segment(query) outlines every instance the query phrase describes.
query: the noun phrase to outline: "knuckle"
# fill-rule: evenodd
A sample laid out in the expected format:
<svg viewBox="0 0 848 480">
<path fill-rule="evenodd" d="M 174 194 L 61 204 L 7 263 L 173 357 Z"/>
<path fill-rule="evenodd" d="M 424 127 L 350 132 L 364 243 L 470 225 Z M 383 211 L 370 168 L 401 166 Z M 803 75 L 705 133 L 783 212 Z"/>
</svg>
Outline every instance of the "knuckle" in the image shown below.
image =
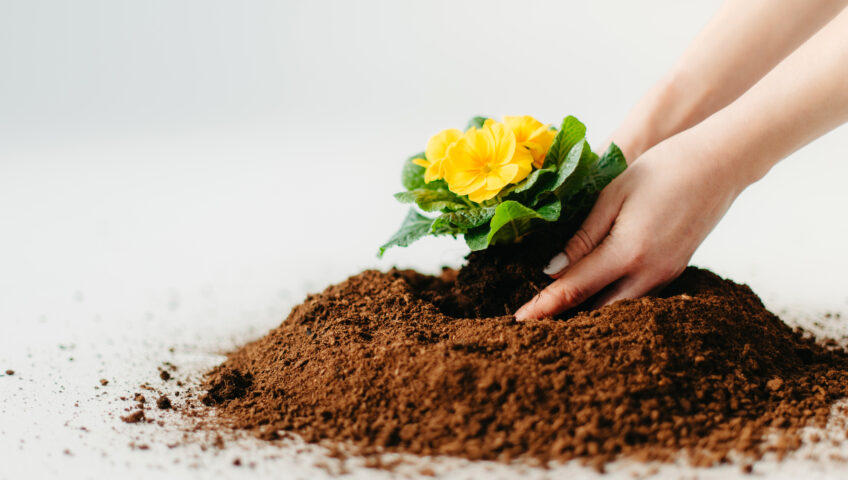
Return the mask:
<svg viewBox="0 0 848 480">
<path fill-rule="evenodd" d="M 626 256 L 625 262 L 625 266 L 631 270 L 639 269 L 645 266 L 647 262 L 647 254 L 646 249 L 636 246 L 630 250 Z"/>
<path fill-rule="evenodd" d="M 621 192 L 622 178 L 621 176 L 617 176 L 607 185 L 599 192 L 598 198 L 598 202 L 605 202 L 614 200 L 619 194 Z"/>
<path fill-rule="evenodd" d="M 624 264 L 628 269 L 633 270 L 643 269 L 651 264 L 651 253 L 650 244 L 648 241 L 639 239 L 630 242 L 626 252 L 624 255 Z"/>
<path fill-rule="evenodd" d="M 686 267 L 681 267 L 671 264 L 659 264 L 655 269 L 655 276 L 663 283 L 670 281 L 678 277 L 683 271 Z"/>
<path fill-rule="evenodd" d="M 566 246 L 565 250 L 571 260 L 573 261 L 580 257 L 584 256 L 593 250 L 596 246 L 595 242 L 584 228 L 580 227 L 568 242 Z"/>
<path fill-rule="evenodd" d="M 586 292 L 581 287 L 570 284 L 559 285 L 551 294 L 554 295 L 556 304 L 559 305 L 560 309 L 562 310 L 576 306 L 586 300 Z"/>
</svg>

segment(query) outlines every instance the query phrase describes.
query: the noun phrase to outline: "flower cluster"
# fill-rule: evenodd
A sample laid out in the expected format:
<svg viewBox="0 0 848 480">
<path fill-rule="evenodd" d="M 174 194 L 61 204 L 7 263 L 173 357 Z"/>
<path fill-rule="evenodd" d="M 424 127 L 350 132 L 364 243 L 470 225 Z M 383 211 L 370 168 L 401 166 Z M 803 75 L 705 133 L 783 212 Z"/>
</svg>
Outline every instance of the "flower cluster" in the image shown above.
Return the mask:
<svg viewBox="0 0 848 480">
<path fill-rule="evenodd" d="M 394 194 L 397 201 L 412 205 L 399 230 L 379 249 L 379 256 L 392 246 L 405 247 L 424 236 L 462 235 L 470 250 L 482 250 L 492 245 L 516 242 L 533 231 L 555 222 L 579 223 L 585 217 L 601 190 L 627 166 L 623 154 L 613 143 L 601 156 L 592 151 L 586 139 L 586 127 L 574 116 L 566 116 L 557 130 L 529 116 L 507 116 L 500 122 L 483 117 L 473 117 L 465 132 L 455 129 L 443 130 L 429 139 L 425 152 L 409 158 L 402 168 L 401 181 L 405 190 Z"/>
<path fill-rule="evenodd" d="M 557 132 L 548 125 L 543 124 L 531 116 L 504 116 L 502 123 L 487 118 L 481 127 L 472 126 L 464 133 L 456 129 L 443 130 L 429 139 L 424 158 L 413 159 L 414 163 L 425 168 L 424 179 L 427 183 L 442 179 L 446 182 L 451 192 L 468 197 L 472 202 L 481 203 L 496 197 L 507 185 L 518 183 L 525 179 L 534 168 L 542 168 L 546 155 L 552 144 Z"/>
</svg>

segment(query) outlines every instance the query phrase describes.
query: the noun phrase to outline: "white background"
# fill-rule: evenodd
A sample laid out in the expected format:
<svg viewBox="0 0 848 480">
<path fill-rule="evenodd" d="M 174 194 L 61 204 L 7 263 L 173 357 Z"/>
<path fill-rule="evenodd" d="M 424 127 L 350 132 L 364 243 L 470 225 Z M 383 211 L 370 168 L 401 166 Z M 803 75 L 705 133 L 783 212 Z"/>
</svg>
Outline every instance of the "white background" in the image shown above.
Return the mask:
<svg viewBox="0 0 848 480">
<path fill-rule="evenodd" d="M 466 251 L 460 240 L 428 240 L 375 259 L 376 247 L 392 234 L 406 211 L 392 199 L 403 158 L 422 150 L 428 136 L 445 127 L 462 127 L 471 115 L 531 114 L 551 124 L 572 113 L 588 124 L 590 142 L 599 143 L 612 131 L 642 93 L 661 76 L 718 6 L 718 2 L 429 1 L 80 1 L 0 0 L 0 370 L 16 369 L 15 377 L 0 377 L 0 452 L 17 452 L 0 463 L 0 478 L 33 468 L 87 477 L 108 467 L 97 449 L 107 445 L 115 472 L 140 476 L 171 464 L 166 452 L 129 450 L 128 430 L 113 415 L 123 407 L 113 399 L 156 377 L 156 366 L 169 358 L 194 367 L 196 374 L 221 359 L 214 354 L 260 334 L 277 324 L 302 296 L 368 267 L 387 268 L 396 264 L 435 272 L 442 264 L 458 265 Z M 848 298 L 845 218 L 848 130 L 840 128 L 789 158 L 743 194 L 692 261 L 754 287 L 772 308 L 803 318 L 845 310 Z M 63 424 L 71 419 L 104 425 L 70 456 L 60 454 L 77 440 Z M 100 377 L 112 375 L 112 398 L 107 402 L 93 388 Z M 202 468 L 180 472 L 194 477 L 211 473 Z"/>
</svg>

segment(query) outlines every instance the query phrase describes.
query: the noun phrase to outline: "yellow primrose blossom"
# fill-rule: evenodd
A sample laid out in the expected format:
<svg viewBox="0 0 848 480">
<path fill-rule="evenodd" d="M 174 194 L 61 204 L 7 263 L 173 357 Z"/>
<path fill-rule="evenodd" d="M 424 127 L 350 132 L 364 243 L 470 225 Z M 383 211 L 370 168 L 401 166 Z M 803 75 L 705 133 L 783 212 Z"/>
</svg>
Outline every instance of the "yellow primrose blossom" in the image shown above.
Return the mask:
<svg viewBox="0 0 848 480">
<path fill-rule="evenodd" d="M 557 132 L 550 129 L 550 125 L 543 124 L 531 116 L 526 115 L 522 116 L 503 116 L 503 124 L 515 135 L 517 144 L 529 150 L 533 157 L 533 164 L 537 169 L 543 166 L 545 157 L 552 144 Z M 491 119 L 487 119 L 487 125 L 495 121 Z"/>
<path fill-rule="evenodd" d="M 479 203 L 495 197 L 507 184 L 520 182 L 532 171 L 533 157 L 528 149 L 517 147 L 515 134 L 501 123 L 488 121 L 481 129 L 471 128 L 447 151 L 447 156 L 443 164 L 445 178 L 451 191 L 459 195 L 468 195 L 469 199 Z"/>
<path fill-rule="evenodd" d="M 438 179 L 444 178 L 444 168 L 443 163 L 451 146 L 462 136 L 462 131 L 455 129 L 447 129 L 442 131 L 430 138 L 427 144 L 425 152 L 426 159 L 418 158 L 412 160 L 412 162 L 425 168 L 424 180 L 428 183 Z"/>
</svg>

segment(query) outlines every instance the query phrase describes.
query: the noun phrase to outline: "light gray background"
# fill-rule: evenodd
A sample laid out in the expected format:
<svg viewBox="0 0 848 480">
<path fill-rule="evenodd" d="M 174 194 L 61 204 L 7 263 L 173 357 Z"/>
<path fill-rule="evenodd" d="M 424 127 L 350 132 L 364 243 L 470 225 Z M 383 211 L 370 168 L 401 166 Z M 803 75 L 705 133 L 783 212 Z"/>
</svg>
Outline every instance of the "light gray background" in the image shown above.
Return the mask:
<svg viewBox="0 0 848 480">
<path fill-rule="evenodd" d="M 70 418 L 103 423 L 103 431 L 86 437 L 91 452 L 108 444 L 115 471 L 143 476 L 150 465 L 166 469 L 165 453 L 129 451 L 126 428 L 103 412 L 119 412 L 118 406 L 90 396 L 97 377 L 112 374 L 115 395 L 155 376 L 155 367 L 172 345 L 197 372 L 221 359 L 212 354 L 258 335 L 278 323 L 301 297 L 367 267 L 411 266 L 426 271 L 459 264 L 466 251 L 461 241 L 434 239 L 375 258 L 376 247 L 392 234 L 406 211 L 393 200 L 402 159 L 422 149 L 428 136 L 443 128 L 463 126 L 472 115 L 530 114 L 552 124 L 573 113 L 588 125 L 590 142 L 599 143 L 611 132 L 641 94 L 668 68 L 714 11 L 720 2 L 430 1 L 81 1 L 0 0 L 0 370 L 17 369 L 16 377 L 0 377 L 0 447 L 19 452 L 9 465 L 87 477 L 106 465 L 97 454 L 69 457 L 58 454 L 77 437 L 58 433 Z M 844 309 L 848 301 L 845 204 L 847 129 L 841 128 L 787 159 L 741 198 L 695 256 L 694 262 L 753 286 L 773 309 L 794 311 L 799 318 Z M 78 347 L 74 370 L 59 345 Z M 90 399 L 84 411 L 71 414 L 72 400 Z M 181 470 L 182 474 L 202 477 L 212 470 Z"/>
</svg>

